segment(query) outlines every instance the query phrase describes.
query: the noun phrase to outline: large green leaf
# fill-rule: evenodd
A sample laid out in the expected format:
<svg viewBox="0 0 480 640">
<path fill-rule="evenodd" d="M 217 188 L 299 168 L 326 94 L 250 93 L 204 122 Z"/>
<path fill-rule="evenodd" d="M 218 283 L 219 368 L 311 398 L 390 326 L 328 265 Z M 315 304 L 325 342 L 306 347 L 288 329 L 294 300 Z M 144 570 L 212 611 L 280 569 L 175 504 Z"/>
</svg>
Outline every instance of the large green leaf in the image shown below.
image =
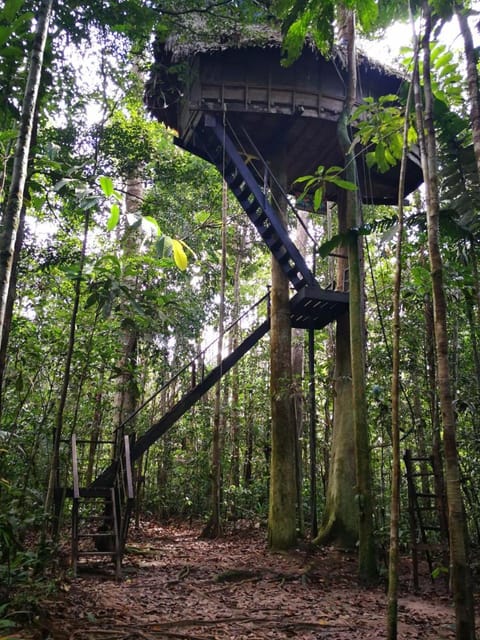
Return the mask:
<svg viewBox="0 0 480 640">
<path fill-rule="evenodd" d="M 113 182 L 111 178 L 106 176 L 99 176 L 98 181 L 102 190 L 103 194 L 107 197 L 111 197 L 114 193 L 114 186 Z"/>
<path fill-rule="evenodd" d="M 114 203 L 111 207 L 110 216 L 107 222 L 107 229 L 108 231 L 112 231 L 118 224 L 120 217 L 120 208 L 118 204 Z"/>
</svg>

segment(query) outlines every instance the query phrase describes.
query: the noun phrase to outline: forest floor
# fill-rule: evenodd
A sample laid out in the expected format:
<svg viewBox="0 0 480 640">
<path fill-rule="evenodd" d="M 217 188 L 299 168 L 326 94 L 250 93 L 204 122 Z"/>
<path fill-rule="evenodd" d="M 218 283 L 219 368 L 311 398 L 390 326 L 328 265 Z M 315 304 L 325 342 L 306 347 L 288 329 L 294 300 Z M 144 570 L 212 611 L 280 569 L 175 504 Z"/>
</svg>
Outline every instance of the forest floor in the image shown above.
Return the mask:
<svg viewBox="0 0 480 640">
<path fill-rule="evenodd" d="M 358 584 L 356 555 L 328 548 L 313 551 L 308 545 L 286 554 L 270 553 L 266 547 L 265 531 L 254 527 L 232 530 L 223 539 L 207 540 L 199 538 L 200 526 L 181 524 L 162 525 L 148 521 L 131 534 L 127 548 L 122 581 L 116 581 L 111 565 L 80 568 L 77 579 L 67 576 L 61 581 L 59 594 L 42 601 L 36 627 L 7 637 L 37 640 L 192 640 L 289 639 L 370 640 L 386 638 L 386 604 L 385 581 L 367 589 Z M 402 563 L 399 606 L 399 640 L 442 640 L 455 638 L 453 610 L 442 578 L 432 583 L 425 571 L 419 594 L 412 591 L 410 566 L 407 558 Z"/>
</svg>

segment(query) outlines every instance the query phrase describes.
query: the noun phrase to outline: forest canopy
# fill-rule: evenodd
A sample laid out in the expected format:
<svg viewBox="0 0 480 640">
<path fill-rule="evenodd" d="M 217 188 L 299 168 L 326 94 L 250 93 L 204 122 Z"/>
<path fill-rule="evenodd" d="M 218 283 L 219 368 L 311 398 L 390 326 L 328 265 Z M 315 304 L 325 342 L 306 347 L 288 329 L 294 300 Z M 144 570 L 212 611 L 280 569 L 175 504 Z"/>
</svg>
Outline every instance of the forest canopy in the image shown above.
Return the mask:
<svg viewBox="0 0 480 640">
<path fill-rule="evenodd" d="M 403 452 L 410 451 L 437 502 L 423 522 L 423 531 L 435 527 L 432 543 L 448 545 L 458 636 L 474 640 L 470 550 L 479 546 L 480 345 L 479 215 L 480 129 L 477 3 L 301 0 L 104 1 L 4 0 L 0 5 L 0 597 L 0 621 L 28 584 L 44 585 L 76 500 L 71 437 L 75 436 L 80 487 L 111 480 L 130 446 L 134 462 L 124 495 L 130 520 L 179 518 L 201 520 L 208 535 L 221 535 L 228 521 L 253 521 L 266 528 L 270 548 L 292 548 L 301 537 L 358 550 L 360 578 L 370 581 L 377 573 L 378 549 L 407 552 L 415 535 Z M 411 37 L 394 61 L 371 62 L 364 51 L 392 33 L 397 20 Z M 259 60 L 272 65 L 264 84 L 235 57 L 242 48 L 262 50 Z M 314 106 L 301 82 L 313 82 L 304 51 L 314 51 L 320 73 Z M 394 89 L 376 96 L 364 68 L 396 80 Z M 289 161 L 319 153 L 313 171 L 289 175 Z M 389 200 L 365 196 L 367 184 L 388 184 Z M 289 98 L 272 97 L 272 85 L 292 76 Z M 312 314 L 311 300 L 335 309 L 325 323 Z M 215 59 L 234 61 L 217 74 Z M 389 574 L 390 597 L 395 602 L 395 576 Z M 454 29 L 458 36 L 446 44 L 445 29 Z M 312 118 L 326 123 L 318 136 Z"/>
</svg>

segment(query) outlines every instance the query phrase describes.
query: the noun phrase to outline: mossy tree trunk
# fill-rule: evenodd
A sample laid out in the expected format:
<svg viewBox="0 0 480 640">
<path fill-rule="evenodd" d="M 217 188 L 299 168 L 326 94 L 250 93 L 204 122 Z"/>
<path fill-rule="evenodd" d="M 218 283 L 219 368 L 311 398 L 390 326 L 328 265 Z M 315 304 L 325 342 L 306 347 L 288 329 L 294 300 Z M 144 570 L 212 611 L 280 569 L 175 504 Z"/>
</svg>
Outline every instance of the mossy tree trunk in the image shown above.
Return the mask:
<svg viewBox="0 0 480 640">
<path fill-rule="evenodd" d="M 289 303 L 289 283 L 279 264 L 272 257 L 271 322 L 270 338 L 271 362 L 270 386 L 271 406 L 271 444 L 268 537 L 269 547 L 273 550 L 285 550 L 295 546 L 297 540 L 296 527 L 296 504 L 297 500 L 296 479 L 296 427 L 293 410 L 291 348 L 291 329 Z M 276 206 L 278 215 L 285 223 L 286 211 L 286 201 L 274 184 L 272 190 L 272 199 Z M 280 154 L 272 170 L 281 184 L 285 186 L 283 154 Z"/>
<path fill-rule="evenodd" d="M 53 0 L 44 0 L 40 5 L 36 17 L 36 24 L 23 100 L 19 130 L 13 161 L 12 172 L 7 200 L 1 222 L 0 233 L 0 343 L 3 339 L 5 317 L 8 304 L 8 296 L 10 288 L 10 280 L 14 264 L 15 248 L 21 212 L 24 205 L 24 195 L 32 144 L 32 138 L 34 131 L 34 126 L 43 67 L 44 56 L 53 4 Z"/>
<path fill-rule="evenodd" d="M 456 423 L 451 382 L 447 321 L 447 307 L 444 283 L 444 274 L 440 243 L 439 227 L 440 211 L 436 143 L 433 107 L 434 103 L 431 82 L 430 39 L 432 24 L 431 6 L 425 0 L 422 4 L 425 28 L 422 40 L 423 58 L 423 97 L 418 72 L 414 74 L 414 84 L 417 124 L 425 185 L 427 220 L 428 247 L 432 282 L 437 379 L 443 434 L 450 545 L 450 557 L 451 579 L 456 618 L 456 640 L 475 640 L 475 625 L 472 582 L 469 561 L 467 526 L 460 483 L 460 474 L 456 435 Z"/>
<path fill-rule="evenodd" d="M 349 306 L 350 328 L 350 350 L 352 370 L 352 389 L 353 429 L 355 445 L 356 479 L 356 489 L 359 514 L 359 574 L 362 581 L 371 582 L 377 574 L 373 530 L 373 508 L 372 499 L 370 453 L 366 399 L 365 342 L 362 245 L 361 238 L 356 231 L 361 225 L 361 210 L 358 193 L 351 191 L 345 193 L 347 226 L 351 236 L 348 245 L 349 282 L 350 302 Z M 340 145 L 345 155 L 345 177 L 348 181 L 357 183 L 356 162 L 348 127 L 348 122 L 357 94 L 355 31 L 355 15 L 353 11 L 344 8 L 346 29 L 348 84 L 345 105 L 338 123 L 338 136 Z"/>
<path fill-rule="evenodd" d="M 327 544 L 349 549 L 355 549 L 358 539 L 358 506 L 356 498 L 356 488 L 355 445 L 353 437 L 352 376 L 350 352 L 350 316 L 346 314 L 337 320 L 335 339 L 334 404 L 332 441 L 325 509 L 319 535 L 314 539 L 314 544 Z M 347 272 L 348 261 L 346 256 L 337 260 L 336 282 L 338 290 L 346 290 L 345 276 Z M 346 211 L 344 194 L 340 194 L 338 205 L 339 233 L 346 233 Z M 338 252 L 345 252 L 339 247 Z"/>
</svg>

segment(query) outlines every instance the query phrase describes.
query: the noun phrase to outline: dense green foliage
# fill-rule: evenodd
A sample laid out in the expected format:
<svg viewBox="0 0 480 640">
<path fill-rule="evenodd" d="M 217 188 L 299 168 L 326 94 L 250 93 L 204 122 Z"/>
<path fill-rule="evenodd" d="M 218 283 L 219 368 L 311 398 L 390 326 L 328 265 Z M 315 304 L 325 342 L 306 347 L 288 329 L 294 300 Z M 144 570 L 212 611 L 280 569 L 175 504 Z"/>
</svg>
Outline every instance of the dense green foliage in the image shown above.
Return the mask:
<svg viewBox="0 0 480 640">
<path fill-rule="evenodd" d="M 36 584 L 46 549 L 37 543 L 50 520 L 44 504 L 52 454 L 52 439 L 64 377 L 66 354 L 77 285 L 79 300 L 72 362 L 62 426 L 60 479 L 68 483 L 70 434 L 112 440 L 119 423 L 119 380 L 127 368 L 138 405 L 155 396 L 128 425 L 128 430 L 141 435 L 161 413 L 173 388 L 154 394 L 214 336 L 218 315 L 222 178 L 211 165 L 176 148 L 170 131 L 149 119 L 142 106 L 144 72 L 149 63 L 149 43 L 154 32 L 162 39 L 174 29 L 188 29 L 197 16 L 210 37 L 241 24 L 266 18 L 265 2 L 163 2 L 160 10 L 152 2 L 123 2 L 57 3 L 44 73 L 26 196 L 24 240 L 16 275 L 16 297 L 2 377 L 0 427 L 0 601 L 9 599 L 18 582 Z M 480 355 L 479 333 L 480 313 L 478 182 L 464 81 L 454 54 L 438 43 L 432 51 L 441 178 L 441 245 L 445 263 L 451 357 L 460 453 L 470 534 L 480 544 L 479 477 Z M 222 504 L 224 518 L 264 521 L 267 513 L 270 443 L 268 341 L 262 340 L 223 381 Z M 389 524 L 391 327 L 395 208 L 366 206 L 363 228 L 367 265 L 367 393 L 372 450 L 376 534 L 380 549 L 386 542 Z M 433 374 L 431 288 L 426 245 L 425 213 L 420 194 L 415 195 L 406 211 L 407 242 L 403 256 L 401 375 L 402 448 L 429 454 L 439 430 L 437 393 Z M 209 472 L 213 399 L 208 394 L 141 459 L 137 508 L 140 516 L 205 518 L 209 507 Z M 24 84 L 36 2 L 7 0 L 0 7 L 0 211 L 5 206 Z M 266 293 L 269 281 L 269 257 L 231 196 L 228 204 L 227 325 Z M 403 112 L 392 95 L 375 104 L 368 100 L 355 112 L 358 140 L 370 146 L 369 165 L 387 171 L 402 155 L 401 131 Z M 329 468 L 333 403 L 333 333 L 330 327 L 316 334 L 316 380 L 318 504 L 322 510 Z M 278 0 L 270 8 L 284 24 L 288 57 L 295 57 L 309 32 L 326 52 L 332 41 L 336 2 Z M 365 32 L 395 16 L 399 4 L 366 1 L 353 3 Z M 310 222 L 319 243 L 330 251 L 342 241 L 334 222 L 315 212 Z M 309 522 L 308 445 L 309 410 L 305 402 L 301 447 L 303 455 L 302 513 Z M 125 193 L 132 174 L 140 179 L 143 189 L 136 211 L 125 213 Z M 335 167 L 321 167 L 309 186 L 342 181 Z M 409 531 L 406 488 L 402 486 L 401 544 L 407 549 Z M 320 255 L 317 268 L 321 282 L 332 281 L 334 259 Z M 137 340 L 134 361 L 124 362 L 124 335 L 133 334 Z M 94 472 L 107 465 L 112 451 L 98 447 Z M 214 361 L 210 352 L 195 370 L 189 365 L 186 377 L 197 375 Z M 298 382 L 298 395 L 308 398 L 308 372 Z M 412 127 L 409 142 L 417 141 Z"/>
</svg>

